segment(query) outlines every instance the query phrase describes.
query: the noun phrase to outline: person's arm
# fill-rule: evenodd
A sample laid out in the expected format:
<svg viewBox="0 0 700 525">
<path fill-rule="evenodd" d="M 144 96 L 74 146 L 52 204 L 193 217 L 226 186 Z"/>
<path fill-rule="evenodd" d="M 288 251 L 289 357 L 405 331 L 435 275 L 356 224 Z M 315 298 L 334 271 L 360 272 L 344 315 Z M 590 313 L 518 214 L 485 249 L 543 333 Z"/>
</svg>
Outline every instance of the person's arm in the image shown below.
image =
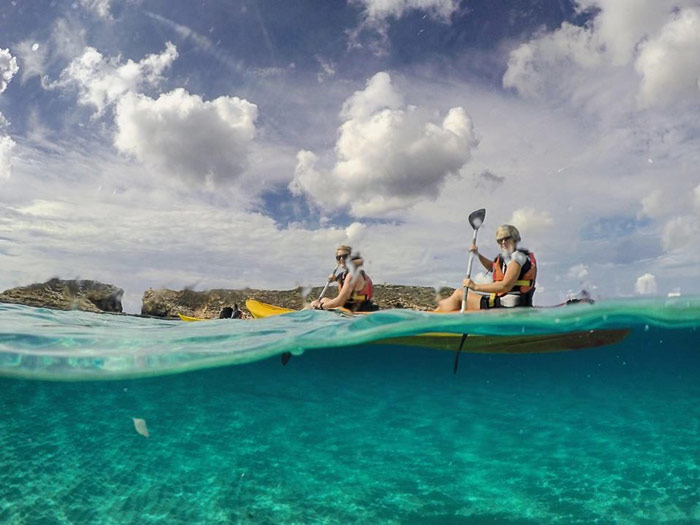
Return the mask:
<svg viewBox="0 0 700 525">
<path fill-rule="evenodd" d="M 511 261 L 507 266 L 505 275 L 503 280 L 491 283 L 479 284 L 475 283 L 469 279 L 464 280 L 463 285 L 474 291 L 488 293 L 501 293 L 510 291 L 514 286 L 520 274 L 521 268 L 520 264 L 515 261 Z"/>
<path fill-rule="evenodd" d="M 479 253 L 478 248 L 475 244 L 471 244 L 470 251 L 474 253 L 478 256 L 480 262 L 484 268 L 488 271 L 492 271 L 492 261 L 486 257 Z"/>
<path fill-rule="evenodd" d="M 320 304 L 323 309 L 335 308 L 344 306 L 348 301 L 357 284 L 360 283 L 364 286 L 364 279 L 360 273 L 354 280 L 349 274 L 338 294 L 335 298 L 323 298 L 320 300 Z M 358 282 L 357 278 L 362 279 Z"/>
<path fill-rule="evenodd" d="M 321 299 L 317 299 L 312 301 L 309 306 L 313 309 L 316 309 L 321 308 Z M 338 274 L 334 273 L 333 273 L 328 276 L 328 282 L 329 284 L 337 281 L 339 276 Z"/>
</svg>

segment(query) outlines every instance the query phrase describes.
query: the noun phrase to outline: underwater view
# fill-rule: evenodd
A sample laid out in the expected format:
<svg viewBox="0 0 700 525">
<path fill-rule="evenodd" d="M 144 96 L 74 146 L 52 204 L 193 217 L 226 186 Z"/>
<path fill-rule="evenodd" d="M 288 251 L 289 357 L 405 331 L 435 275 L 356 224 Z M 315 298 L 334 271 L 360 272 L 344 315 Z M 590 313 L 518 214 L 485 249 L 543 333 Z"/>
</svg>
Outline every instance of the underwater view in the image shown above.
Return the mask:
<svg viewBox="0 0 700 525">
<path fill-rule="evenodd" d="M 700 0 L 0 0 L 0 525 L 219 525 L 451 525 L 700 525 Z"/>
<path fill-rule="evenodd" d="M 258 320 L 216 320 L 197 323 L 0 305 L 0 468 L 3 473 L 0 510 L 1 523 L 589 523 L 694 523 L 700 521 L 700 461 L 697 444 L 700 431 L 700 298 L 615 300 L 559 308 L 442 315 L 394 309 L 356 318 L 318 311 L 304 311 Z M 573 332 L 616 333 L 616 343 L 573 350 L 517 353 L 516 336 L 561 336 Z M 428 333 L 469 334 L 455 373 L 455 351 L 381 341 Z M 470 350 L 471 338 L 504 340 L 493 354 Z M 293 355 L 283 367 L 280 356 L 289 352 Z"/>
</svg>

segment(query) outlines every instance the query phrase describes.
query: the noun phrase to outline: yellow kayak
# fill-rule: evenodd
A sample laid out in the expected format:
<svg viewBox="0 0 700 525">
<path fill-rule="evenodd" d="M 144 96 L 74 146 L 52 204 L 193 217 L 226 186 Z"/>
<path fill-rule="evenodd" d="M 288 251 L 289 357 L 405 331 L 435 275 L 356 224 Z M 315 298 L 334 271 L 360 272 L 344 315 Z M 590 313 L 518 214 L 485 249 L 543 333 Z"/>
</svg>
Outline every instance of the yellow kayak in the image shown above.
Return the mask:
<svg viewBox="0 0 700 525">
<path fill-rule="evenodd" d="M 263 318 L 286 314 L 293 312 L 297 310 L 282 307 L 265 303 L 252 299 L 246 299 L 246 307 L 254 318 Z M 348 309 L 340 307 L 330 309 L 328 310 L 345 315 L 364 315 L 369 312 L 359 312 L 355 313 Z"/>
<path fill-rule="evenodd" d="M 178 314 L 179 317 L 182 321 L 189 322 L 203 321 L 208 319 L 193 317 L 187 316 L 182 314 Z"/>
<path fill-rule="evenodd" d="M 265 303 L 252 299 L 248 299 L 245 303 L 246 307 L 254 318 L 262 318 L 290 313 L 296 311 L 296 310 L 273 305 Z"/>
<path fill-rule="evenodd" d="M 494 336 L 476 335 L 470 334 L 465 340 L 462 351 L 474 353 L 521 354 L 528 353 L 541 353 L 574 350 L 610 345 L 620 342 L 629 335 L 630 329 L 617 329 L 615 330 L 590 330 L 551 334 Z M 373 342 L 370 344 L 409 346 L 455 351 L 459 348 L 463 335 L 452 333 L 428 333 L 419 335 L 384 339 Z M 254 318 L 262 318 L 291 313 L 297 310 L 267 304 L 253 299 L 247 299 L 246 306 Z M 353 313 L 342 308 L 345 313 Z"/>
</svg>

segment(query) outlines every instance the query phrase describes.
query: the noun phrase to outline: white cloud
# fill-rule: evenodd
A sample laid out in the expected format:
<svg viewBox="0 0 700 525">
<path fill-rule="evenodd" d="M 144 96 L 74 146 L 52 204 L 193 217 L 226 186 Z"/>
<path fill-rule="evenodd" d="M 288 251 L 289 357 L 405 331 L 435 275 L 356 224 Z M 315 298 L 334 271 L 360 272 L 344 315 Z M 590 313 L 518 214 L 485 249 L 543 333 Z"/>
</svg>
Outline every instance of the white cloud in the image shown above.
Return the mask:
<svg viewBox="0 0 700 525">
<path fill-rule="evenodd" d="M 687 186 L 681 178 L 675 175 L 664 174 L 668 177 L 674 176 L 675 190 L 671 192 L 669 188 L 655 189 L 641 199 L 641 209 L 636 218 L 648 217 L 654 219 L 659 219 L 673 215 L 677 215 L 680 210 L 687 210 L 687 212 L 692 213 L 694 209 L 700 212 L 700 186 L 693 188 L 691 183 Z"/>
<path fill-rule="evenodd" d="M 697 59 L 700 48 L 700 17 L 697 0 L 578 0 L 579 11 L 595 10 L 594 18 L 586 25 L 582 27 L 565 22 L 556 30 L 542 33 L 510 52 L 507 70 L 503 78 L 504 87 L 515 88 L 522 96 L 546 99 L 557 93 L 575 100 L 594 96 L 593 91 L 600 97 L 609 96 L 609 81 L 603 85 L 600 79 L 618 76 L 637 87 L 640 106 L 662 106 L 679 100 L 698 97 L 698 77 L 700 73 L 700 63 Z"/>
<path fill-rule="evenodd" d="M 584 280 L 588 277 L 589 273 L 588 268 L 585 264 L 577 264 L 569 269 L 567 273 L 567 278 L 574 279 L 580 281 Z"/>
<path fill-rule="evenodd" d="M 530 237 L 534 234 L 539 233 L 548 229 L 555 223 L 547 210 L 540 211 L 530 208 L 522 208 L 514 211 L 509 221 L 509 223 L 517 227 L 524 238 L 526 236 Z"/>
<path fill-rule="evenodd" d="M 111 19 L 110 6 L 110 0 L 79 0 L 81 5 L 85 8 L 90 10 L 96 13 L 100 17 L 107 20 Z"/>
<path fill-rule="evenodd" d="M 76 18 L 59 18 L 53 24 L 51 30 L 50 45 L 54 48 L 53 51 L 59 56 L 66 58 L 71 59 L 79 55 L 86 48 L 87 30 Z"/>
<path fill-rule="evenodd" d="M 15 143 L 10 136 L 2 134 L 3 130 L 8 124 L 4 116 L 0 113 L 0 180 L 5 180 L 10 178 L 12 170 L 12 154 L 15 147 Z M 10 54 L 9 49 L 0 49 L 0 94 L 4 92 L 15 74 L 18 70 L 17 59 Z"/>
<path fill-rule="evenodd" d="M 18 207 L 12 209 L 20 214 L 38 218 L 48 218 L 53 219 L 68 218 L 71 212 L 69 208 L 62 202 L 37 199 L 27 205 Z"/>
<path fill-rule="evenodd" d="M 83 54 L 86 48 L 86 30 L 75 16 L 70 18 L 57 18 L 52 24 L 49 38 L 45 41 L 38 41 L 33 36 L 17 43 L 12 46 L 19 59 L 21 67 L 21 79 L 22 83 L 35 76 L 41 76 L 43 88 L 49 89 L 59 87 L 59 83 L 52 83 L 49 78 L 44 76 L 46 72 L 58 66 L 63 67 L 66 60 L 70 61 Z"/>
<path fill-rule="evenodd" d="M 340 116 L 348 120 L 355 119 L 365 119 L 370 117 L 375 113 L 385 109 L 399 109 L 404 103 L 402 94 L 398 92 L 392 84 L 390 75 L 384 72 L 381 72 L 376 74 L 368 81 L 364 90 L 357 91 L 344 102 Z"/>
<path fill-rule="evenodd" d="M 4 92 L 14 75 L 19 70 L 16 58 L 11 55 L 9 49 L 0 49 L 0 93 Z"/>
<path fill-rule="evenodd" d="M 608 60 L 614 65 L 621 66 L 629 64 L 633 58 L 638 44 L 651 35 L 656 33 L 670 14 L 679 6 L 692 4 L 692 0 L 578 0 L 579 11 L 600 9 L 591 25 L 590 31 L 601 46 L 596 50 L 606 55 Z"/>
<path fill-rule="evenodd" d="M 653 295 L 657 294 L 658 289 L 655 276 L 649 273 L 646 273 L 637 279 L 635 286 L 636 293 L 642 295 Z"/>
<path fill-rule="evenodd" d="M 665 225 L 662 236 L 662 243 L 663 247 L 666 251 L 679 250 L 693 250 L 698 258 L 697 247 L 700 243 L 700 217 L 687 215 L 685 216 L 677 217 L 671 220 Z"/>
<path fill-rule="evenodd" d="M 658 34 L 641 44 L 641 51 L 635 63 L 635 68 L 642 78 L 638 98 L 642 106 L 663 106 L 680 99 L 698 99 L 700 95 L 700 87 L 698 83 L 700 79 L 700 9 L 682 9 L 664 26 Z"/>
<path fill-rule="evenodd" d="M 367 232 L 367 226 L 364 224 L 358 222 L 354 222 L 344 229 L 349 243 L 351 244 L 360 242 L 365 236 Z"/>
<path fill-rule="evenodd" d="M 509 88 L 514 88 L 522 95 L 535 98 L 543 95 L 547 88 L 547 84 L 559 77 L 562 71 L 574 65 L 578 67 L 591 68 L 601 65 L 602 61 L 601 45 L 596 36 L 590 29 L 576 26 L 565 22 L 557 31 L 543 35 L 527 43 L 523 44 L 511 52 L 508 61 L 508 67 L 503 77 L 503 86 Z"/>
<path fill-rule="evenodd" d="M 163 71 L 169 67 L 178 56 L 177 48 L 169 41 L 161 54 L 152 54 L 147 56 L 139 62 L 135 62 L 130 59 L 124 64 L 120 64 L 120 58 L 106 58 L 94 48 L 88 46 L 80 57 L 75 58 L 61 74 L 61 79 L 57 82 L 50 87 L 59 87 L 76 86 L 79 94 L 79 103 L 86 105 L 94 105 L 100 115 L 108 105 L 118 100 L 126 94 L 147 85 L 154 85 L 161 81 Z"/>
<path fill-rule="evenodd" d="M 12 172 L 12 154 L 16 144 L 9 136 L 0 136 L 0 180 L 9 179 Z"/>
<path fill-rule="evenodd" d="M 335 75 L 336 71 L 335 66 L 331 59 L 326 59 L 318 55 L 314 56 L 318 62 L 321 69 L 317 74 L 317 80 L 320 84 L 324 82 Z"/>
<path fill-rule="evenodd" d="M 115 146 L 121 151 L 129 154 L 148 165 L 163 169 L 189 180 L 214 182 L 234 179 L 243 173 L 247 165 L 248 151 L 256 131 L 257 106 L 237 97 L 220 97 L 211 101 L 207 101 L 180 88 L 160 96 L 155 100 L 143 95 L 127 94 L 117 104 L 115 120 L 118 128 L 114 141 Z"/>
<path fill-rule="evenodd" d="M 146 11 L 146 15 L 171 28 L 184 40 L 190 40 L 199 50 L 212 56 L 220 62 L 228 67 L 233 71 L 240 73 L 244 70 L 244 63 L 240 60 L 234 58 L 224 51 L 222 47 L 207 37 L 200 34 L 189 27 L 175 22 L 174 21 L 152 12 Z"/>
<path fill-rule="evenodd" d="M 452 16 L 459 8 L 460 0 L 350 0 L 350 2 L 362 6 L 363 10 L 358 27 L 348 32 L 348 44 L 350 48 L 369 48 L 376 56 L 387 56 L 387 49 L 390 45 L 389 32 L 389 24 L 391 20 L 399 19 L 411 11 L 419 11 L 423 12 L 432 19 L 450 25 Z"/>
<path fill-rule="evenodd" d="M 392 17 L 399 18 L 409 11 L 414 10 L 424 11 L 434 18 L 445 21 L 449 21 L 450 17 L 459 8 L 459 0 L 353 0 L 364 6 L 366 17 L 370 20 L 377 21 Z"/>
<path fill-rule="evenodd" d="M 295 194 L 306 194 L 322 207 L 328 209 L 348 207 L 354 216 L 377 216 L 409 207 L 423 199 L 437 197 L 441 186 L 450 174 L 456 174 L 469 159 L 472 151 L 478 144 L 470 117 L 462 107 L 452 107 L 439 125 L 431 121 L 436 115 L 424 108 L 403 105 L 403 97 L 394 87 L 388 74 L 381 71 L 369 80 L 365 89 L 354 93 L 343 105 L 341 116 L 346 121 L 341 125 L 335 149 L 336 163 L 329 171 L 317 168 L 320 158 L 312 152 L 300 151 L 297 156 L 297 165 L 290 189 Z"/>
<path fill-rule="evenodd" d="M 13 46 L 21 62 L 22 66 L 21 81 L 24 82 L 28 79 L 34 76 L 39 76 L 43 74 L 47 53 L 47 46 L 41 45 L 34 40 L 29 39 L 21 42 Z"/>
<path fill-rule="evenodd" d="M 661 216 L 667 209 L 663 196 L 661 191 L 657 189 L 653 191 L 641 200 L 642 210 L 639 215 L 653 218 Z"/>
</svg>

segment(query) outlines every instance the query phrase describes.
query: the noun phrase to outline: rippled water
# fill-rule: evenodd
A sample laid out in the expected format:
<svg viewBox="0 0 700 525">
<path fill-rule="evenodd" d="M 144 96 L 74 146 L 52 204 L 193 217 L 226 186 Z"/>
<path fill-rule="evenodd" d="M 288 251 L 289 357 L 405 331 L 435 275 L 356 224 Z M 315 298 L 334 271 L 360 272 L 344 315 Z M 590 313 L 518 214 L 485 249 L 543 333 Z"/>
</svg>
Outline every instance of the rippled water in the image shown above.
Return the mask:
<svg viewBox="0 0 700 525">
<path fill-rule="evenodd" d="M 393 311 L 351 320 L 326 312 L 301 312 L 271 320 L 188 323 L 0 305 L 0 370 L 6 377 L 0 379 L 0 523 L 646 523 L 700 523 L 700 311 L 697 297 L 610 302 L 559 309 L 489 315 L 449 316 Z M 434 331 L 489 334 L 555 333 L 600 329 L 630 328 L 630 336 L 614 345 L 569 352 L 520 355 L 462 354 L 458 374 L 453 374 L 454 353 L 421 348 L 365 344 L 380 339 Z M 132 418 L 145 419 L 150 437 L 139 435 Z M 282 367 L 278 354 L 290 351 L 298 354 Z M 85 378 L 114 379 L 109 381 L 76 381 Z"/>
<path fill-rule="evenodd" d="M 143 377 L 218 366 L 248 363 L 286 352 L 298 354 L 306 350 L 337 348 L 376 342 L 384 339 L 433 332 L 463 333 L 500 336 L 550 334 L 599 329 L 636 328 L 653 326 L 672 329 L 697 328 L 700 317 L 700 298 L 666 299 L 606 302 L 593 305 L 584 304 L 548 309 L 521 309 L 494 311 L 468 315 L 453 314 L 443 315 L 407 310 L 389 310 L 352 318 L 329 312 L 308 310 L 260 320 L 245 321 L 228 319 L 196 323 L 187 323 L 129 316 L 48 310 L 0 303 L 0 375 L 62 380 Z"/>
</svg>

